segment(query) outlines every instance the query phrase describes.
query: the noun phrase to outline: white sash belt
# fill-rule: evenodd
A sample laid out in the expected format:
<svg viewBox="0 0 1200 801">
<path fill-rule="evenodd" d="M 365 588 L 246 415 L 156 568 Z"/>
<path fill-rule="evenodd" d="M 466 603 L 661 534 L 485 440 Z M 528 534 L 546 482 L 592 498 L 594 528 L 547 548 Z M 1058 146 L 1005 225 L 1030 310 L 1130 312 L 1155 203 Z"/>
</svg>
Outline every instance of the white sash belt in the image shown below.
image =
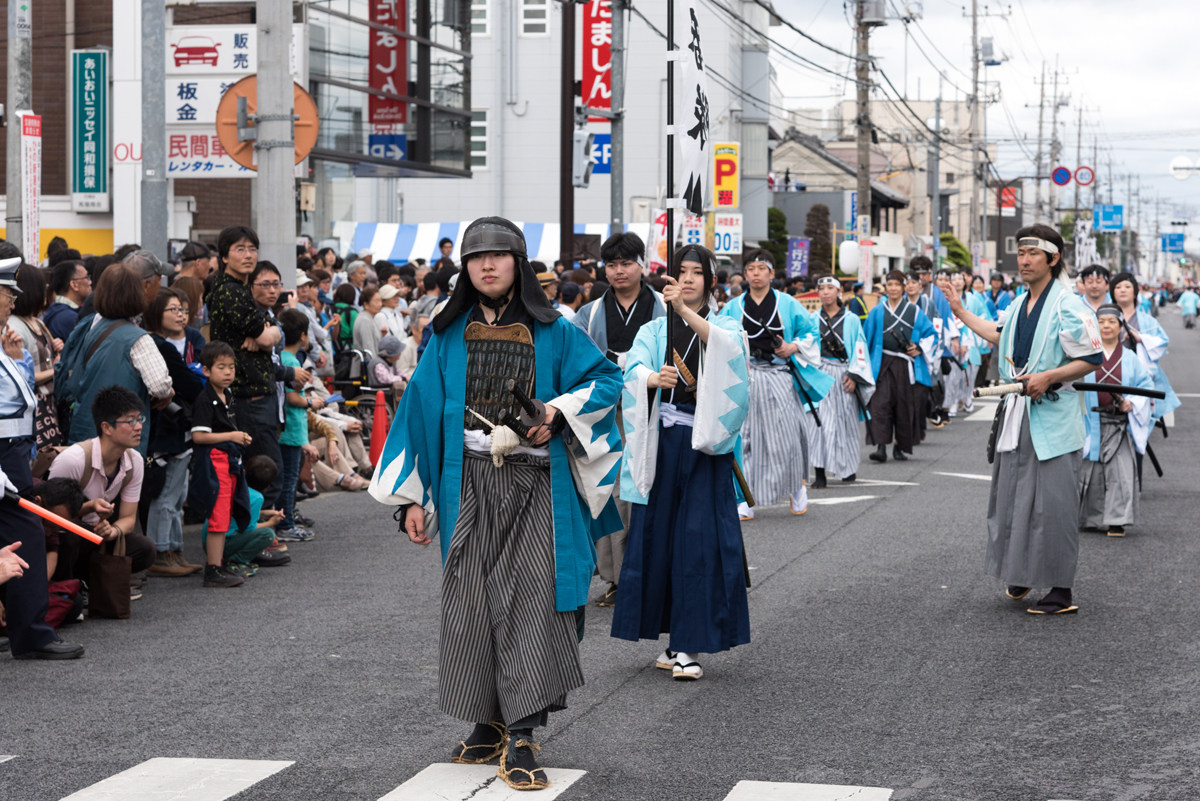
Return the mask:
<svg viewBox="0 0 1200 801">
<path fill-rule="evenodd" d="M 887 355 L 905 360 L 907 362 L 908 374 L 910 385 L 914 384 L 915 382 L 914 360 L 909 354 L 901 352 L 897 352 L 885 349 L 882 352 Z"/>
</svg>

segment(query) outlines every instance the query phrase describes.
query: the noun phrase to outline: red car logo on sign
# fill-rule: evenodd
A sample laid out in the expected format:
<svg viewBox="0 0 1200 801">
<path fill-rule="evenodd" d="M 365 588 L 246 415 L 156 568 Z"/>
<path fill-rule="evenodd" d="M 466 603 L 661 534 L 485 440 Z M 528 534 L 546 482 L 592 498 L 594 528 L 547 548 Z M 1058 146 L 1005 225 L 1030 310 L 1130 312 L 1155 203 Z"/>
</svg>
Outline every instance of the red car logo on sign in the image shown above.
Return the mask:
<svg viewBox="0 0 1200 801">
<path fill-rule="evenodd" d="M 178 43 L 170 45 L 175 49 L 174 58 L 176 68 L 189 64 L 206 64 L 216 68 L 218 61 L 218 49 L 221 43 L 215 43 L 210 37 L 196 36 L 187 36 L 180 39 Z"/>
</svg>

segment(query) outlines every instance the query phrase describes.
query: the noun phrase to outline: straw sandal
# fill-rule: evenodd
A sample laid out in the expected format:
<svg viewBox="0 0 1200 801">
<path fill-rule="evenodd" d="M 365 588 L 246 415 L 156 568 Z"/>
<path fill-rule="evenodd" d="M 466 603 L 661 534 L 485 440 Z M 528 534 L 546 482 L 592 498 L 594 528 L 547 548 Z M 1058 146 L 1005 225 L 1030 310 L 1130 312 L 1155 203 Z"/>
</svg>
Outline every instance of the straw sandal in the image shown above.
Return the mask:
<svg viewBox="0 0 1200 801">
<path fill-rule="evenodd" d="M 702 678 L 704 674 L 701 665 L 687 654 L 679 653 L 673 668 L 673 678 L 677 681 L 694 681 Z"/>
<path fill-rule="evenodd" d="M 512 789 L 520 791 L 528 791 L 546 789 L 550 784 L 547 776 L 536 760 L 536 752 L 541 751 L 541 746 L 523 738 L 514 741 L 509 738 L 506 743 L 500 756 L 500 763 L 497 775 Z M 511 759 L 512 767 L 508 767 Z"/>
<path fill-rule="evenodd" d="M 1006 589 L 1006 594 L 1010 599 L 1021 600 L 1027 596 L 1032 589 L 1028 587 L 1012 586 L 1008 586 Z"/>
<path fill-rule="evenodd" d="M 501 755 L 508 740 L 507 729 L 503 723 L 495 722 L 490 722 L 486 724 L 478 724 L 466 741 L 461 741 L 452 754 L 452 762 L 463 764 L 483 764 Z M 477 739 L 483 740 L 480 742 L 467 742 Z"/>
<path fill-rule="evenodd" d="M 604 594 L 594 602 L 597 607 L 614 607 L 617 595 L 617 584 L 610 584 Z"/>
</svg>

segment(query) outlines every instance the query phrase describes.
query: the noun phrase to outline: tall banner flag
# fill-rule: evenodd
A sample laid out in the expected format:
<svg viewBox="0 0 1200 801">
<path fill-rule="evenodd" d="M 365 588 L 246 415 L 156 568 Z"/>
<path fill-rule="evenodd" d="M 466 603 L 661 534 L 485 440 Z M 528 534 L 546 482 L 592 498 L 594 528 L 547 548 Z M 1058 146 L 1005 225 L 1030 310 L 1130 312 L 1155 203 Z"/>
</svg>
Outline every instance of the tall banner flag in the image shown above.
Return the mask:
<svg viewBox="0 0 1200 801">
<path fill-rule="evenodd" d="M 35 264 L 40 260 L 40 200 L 42 169 L 42 118 L 31 111 L 17 111 L 16 115 L 21 125 L 21 159 L 20 174 L 22 201 L 22 237 L 21 248 L 27 262 Z"/>
<path fill-rule="evenodd" d="M 584 5 L 582 56 L 582 88 L 583 104 L 591 108 L 611 110 L 611 82 L 612 9 L 610 0 L 591 0 Z M 610 122 L 604 117 L 590 117 L 589 122 Z"/>
<path fill-rule="evenodd" d="M 407 31 L 407 5 L 405 0 L 374 0 L 370 4 L 370 21 L 384 27 L 372 28 L 368 55 L 369 66 L 368 79 L 370 88 L 398 95 L 408 95 L 408 74 L 407 39 L 397 36 L 393 30 Z M 368 100 L 368 114 L 370 123 L 378 125 L 407 123 L 407 101 L 371 94 Z"/>
<path fill-rule="evenodd" d="M 708 186 L 708 171 L 711 155 L 709 102 L 707 95 L 707 81 L 695 0 L 680 0 L 680 6 L 675 15 L 675 40 L 681 47 L 679 59 L 681 78 L 676 94 L 677 104 L 676 120 L 677 138 L 681 144 L 682 162 L 682 175 L 676 184 L 684 187 L 682 198 L 688 211 L 695 215 L 703 213 L 705 206 L 705 193 Z"/>
</svg>

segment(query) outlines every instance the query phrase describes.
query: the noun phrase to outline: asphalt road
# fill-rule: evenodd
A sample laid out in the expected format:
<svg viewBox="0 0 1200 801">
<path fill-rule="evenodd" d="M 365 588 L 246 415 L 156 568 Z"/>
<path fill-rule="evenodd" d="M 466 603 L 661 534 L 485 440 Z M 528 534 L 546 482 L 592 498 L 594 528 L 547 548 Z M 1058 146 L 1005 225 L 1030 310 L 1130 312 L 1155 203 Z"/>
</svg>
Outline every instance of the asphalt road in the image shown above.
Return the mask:
<svg viewBox="0 0 1200 801">
<path fill-rule="evenodd" d="M 811 494 L 816 503 L 800 518 L 783 507 L 764 510 L 744 528 L 752 576 L 752 644 L 702 659 L 707 676 L 697 684 L 677 684 L 652 664 L 663 644 L 618 642 L 607 635 L 612 611 L 590 607 L 583 657 L 588 683 L 544 732 L 543 765 L 588 771 L 560 797 L 567 799 L 723 799 L 740 779 L 893 788 L 896 800 L 1195 799 L 1200 758 L 1200 579 L 1195 525 L 1200 419 L 1197 397 L 1185 397 L 1168 440 L 1152 435 L 1166 477 L 1146 476 L 1141 521 L 1123 540 L 1084 533 L 1076 593 L 1079 615 L 1047 619 L 1028 615 L 982 572 L 988 482 L 985 449 L 988 421 L 959 419 L 929 436 L 909 463 L 863 464 L 859 477 L 898 484 L 840 486 Z M 197 578 L 152 580 L 129 621 L 90 620 L 65 634 L 88 647 L 84 660 L 60 663 L 0 661 L 0 756 L 0 800 L 57 800 L 156 756 L 295 761 L 236 797 L 240 799 L 379 799 L 432 763 L 442 762 L 467 729 L 435 707 L 440 568 L 435 548 L 420 549 L 398 534 L 389 512 L 364 494 L 333 494 L 303 504 L 319 524 L 315 542 L 292 545 L 293 565 L 263 572 L 240 589 L 204 590 Z M 1179 393 L 1200 393 L 1200 331 L 1184 331 L 1172 308 L 1160 318 L 1173 340 L 1166 366 Z M 186 550 L 200 556 L 194 531 Z"/>
</svg>

